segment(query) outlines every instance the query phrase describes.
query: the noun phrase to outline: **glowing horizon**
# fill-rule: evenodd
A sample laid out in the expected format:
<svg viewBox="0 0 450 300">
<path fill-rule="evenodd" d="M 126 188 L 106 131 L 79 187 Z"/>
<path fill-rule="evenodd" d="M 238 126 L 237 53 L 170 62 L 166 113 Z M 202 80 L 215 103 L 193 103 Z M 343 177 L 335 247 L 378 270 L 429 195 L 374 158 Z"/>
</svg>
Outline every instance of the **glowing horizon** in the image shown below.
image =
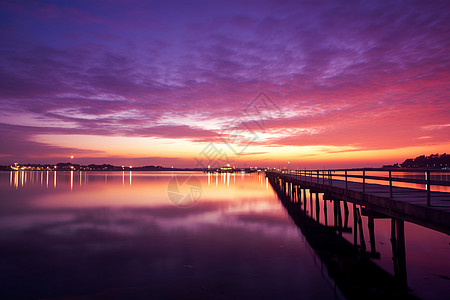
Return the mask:
<svg viewBox="0 0 450 300">
<path fill-rule="evenodd" d="M 450 26 L 447 1 L 416 2 L 406 5 L 396 2 L 346 4 L 329 1 L 318 3 L 299 3 L 295 1 L 269 1 L 257 3 L 195 1 L 189 5 L 181 1 L 154 2 L 117 0 L 107 3 L 75 2 L 4 3 L 0 5 L 2 53 L 0 57 L 0 164 L 23 163 L 53 163 L 73 160 L 76 164 L 109 163 L 120 165 L 158 165 L 180 167 L 198 167 L 198 160 L 211 142 L 227 154 L 227 160 L 241 166 L 287 166 L 288 160 L 292 166 L 316 168 L 352 167 L 373 167 L 395 163 L 424 154 L 449 152 L 450 72 L 448 33 Z M 266 114 L 258 116 L 263 125 L 258 127 L 247 110 L 263 91 L 270 99 Z M 244 144 L 227 139 L 234 126 L 250 129 L 239 133 L 238 137 L 252 140 Z"/>
</svg>

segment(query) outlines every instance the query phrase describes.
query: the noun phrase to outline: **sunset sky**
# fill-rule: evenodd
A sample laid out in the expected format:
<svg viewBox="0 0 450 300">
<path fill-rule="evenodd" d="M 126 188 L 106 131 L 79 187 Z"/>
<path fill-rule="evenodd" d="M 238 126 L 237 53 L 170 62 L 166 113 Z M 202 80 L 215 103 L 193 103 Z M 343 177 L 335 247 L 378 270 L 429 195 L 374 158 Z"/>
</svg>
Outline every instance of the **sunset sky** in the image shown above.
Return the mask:
<svg viewBox="0 0 450 300">
<path fill-rule="evenodd" d="M 283 166 L 318 168 L 378 166 L 425 154 L 450 152 L 450 1 L 140 1 L 126 0 L 121 1 L 1 1 L 0 9 L 0 165 L 16 162 L 52 163 L 63 161 L 78 163 L 102 163 L 193 167 L 221 160 L 242 166 Z"/>
</svg>

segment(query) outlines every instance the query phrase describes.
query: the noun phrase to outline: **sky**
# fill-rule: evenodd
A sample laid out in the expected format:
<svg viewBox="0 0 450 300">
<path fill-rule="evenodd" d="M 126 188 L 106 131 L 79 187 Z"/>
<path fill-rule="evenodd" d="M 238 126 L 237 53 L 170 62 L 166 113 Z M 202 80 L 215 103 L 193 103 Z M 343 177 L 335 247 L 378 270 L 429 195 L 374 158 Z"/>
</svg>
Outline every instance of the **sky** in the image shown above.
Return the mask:
<svg viewBox="0 0 450 300">
<path fill-rule="evenodd" d="M 450 1 L 137 1 L 129 0 L 81 1 L 1 1 L 0 7 L 0 164 L 21 163 L 53 163 L 63 161 L 78 163 L 111 163 L 119 165 L 157 165 L 181 167 L 198 167 L 222 165 L 228 162 L 238 166 L 263 166 L 301 168 L 368 167 L 395 163 L 424 154 L 450 152 Z"/>
</svg>

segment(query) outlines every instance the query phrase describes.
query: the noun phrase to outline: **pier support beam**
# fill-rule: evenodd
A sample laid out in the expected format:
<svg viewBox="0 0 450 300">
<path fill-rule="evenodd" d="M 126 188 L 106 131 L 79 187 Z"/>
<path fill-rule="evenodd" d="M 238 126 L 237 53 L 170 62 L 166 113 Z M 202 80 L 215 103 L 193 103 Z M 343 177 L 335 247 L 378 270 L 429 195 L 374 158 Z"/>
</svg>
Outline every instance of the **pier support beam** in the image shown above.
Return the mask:
<svg viewBox="0 0 450 300">
<path fill-rule="evenodd" d="M 307 199 L 306 194 L 306 190 L 304 187 L 303 192 L 303 200 L 304 198 L 303 202 L 304 200 L 303 204 L 304 208 L 303 209 L 306 213 L 306 207 Z"/>
<path fill-rule="evenodd" d="M 320 208 L 319 197 L 319 193 L 316 192 L 316 219 L 317 222 L 320 222 Z"/>
<path fill-rule="evenodd" d="M 354 225 L 353 223 L 354 237 L 354 244 L 356 247 L 357 243 L 358 230 L 357 223 L 357 214 L 356 212 L 357 208 L 355 203 L 353 203 L 353 217 Z"/>
<path fill-rule="evenodd" d="M 374 219 L 372 216 L 368 216 L 368 225 L 370 241 L 371 250 L 371 254 L 374 255 L 376 254 L 376 249 L 375 236 L 374 223 Z"/>
<path fill-rule="evenodd" d="M 391 239 L 394 270 L 394 276 L 402 287 L 406 288 L 407 286 L 406 258 L 405 244 L 404 225 L 404 221 L 392 218 L 391 221 Z"/>
<path fill-rule="evenodd" d="M 364 233 L 362 224 L 362 220 L 360 212 L 358 208 L 356 210 L 356 214 L 359 231 L 360 242 L 361 252 L 364 253 L 366 252 L 366 246 L 364 237 Z"/>
</svg>

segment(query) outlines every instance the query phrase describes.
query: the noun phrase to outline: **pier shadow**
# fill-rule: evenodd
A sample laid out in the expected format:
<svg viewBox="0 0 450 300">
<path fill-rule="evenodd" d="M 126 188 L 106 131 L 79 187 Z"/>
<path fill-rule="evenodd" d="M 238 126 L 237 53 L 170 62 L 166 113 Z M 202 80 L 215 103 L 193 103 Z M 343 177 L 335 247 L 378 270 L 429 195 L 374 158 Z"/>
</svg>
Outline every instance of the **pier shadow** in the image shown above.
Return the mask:
<svg viewBox="0 0 450 300">
<path fill-rule="evenodd" d="M 344 296 L 348 299 L 420 299 L 413 295 L 407 286 L 404 227 L 403 221 L 391 218 L 391 239 L 394 269 L 394 276 L 373 262 L 370 258 L 379 258 L 379 254 L 376 250 L 374 227 L 374 218 L 387 218 L 387 217 L 365 209 L 361 210 L 353 204 L 353 228 L 349 227 L 349 211 L 347 202 L 331 199 L 325 199 L 333 202 L 333 222 L 328 220 L 327 205 L 320 208 L 319 195 L 311 190 L 303 189 L 299 186 L 286 182 L 279 178 L 269 176 L 269 181 L 292 220 L 298 227 L 308 243 L 323 263 L 327 267 L 329 276 L 333 279 Z M 366 246 L 361 215 L 367 215 L 370 239 L 370 249 L 366 249 Z M 341 236 L 345 233 L 353 233 L 354 240 L 352 244 Z M 324 219 L 322 225 L 320 222 L 320 212 L 322 208 Z M 309 210 L 307 210 L 307 200 L 309 204 Z M 340 202 L 343 202 L 343 210 Z"/>
</svg>

